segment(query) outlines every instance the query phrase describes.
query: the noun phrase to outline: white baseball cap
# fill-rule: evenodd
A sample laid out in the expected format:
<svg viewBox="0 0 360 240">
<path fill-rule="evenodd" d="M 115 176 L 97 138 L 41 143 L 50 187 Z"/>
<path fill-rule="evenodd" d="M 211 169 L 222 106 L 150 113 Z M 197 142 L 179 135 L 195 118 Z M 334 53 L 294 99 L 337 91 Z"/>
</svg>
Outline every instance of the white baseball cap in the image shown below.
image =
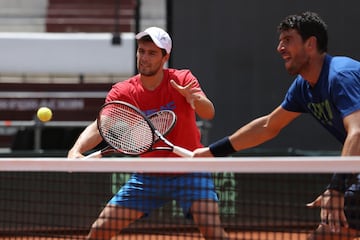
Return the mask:
<svg viewBox="0 0 360 240">
<path fill-rule="evenodd" d="M 150 27 L 137 34 L 136 35 L 136 39 L 139 39 L 145 36 L 149 35 L 155 44 L 157 46 L 162 49 L 165 49 L 167 53 L 170 53 L 171 51 L 172 45 L 172 41 L 168 33 L 162 29 L 157 27 Z"/>
</svg>

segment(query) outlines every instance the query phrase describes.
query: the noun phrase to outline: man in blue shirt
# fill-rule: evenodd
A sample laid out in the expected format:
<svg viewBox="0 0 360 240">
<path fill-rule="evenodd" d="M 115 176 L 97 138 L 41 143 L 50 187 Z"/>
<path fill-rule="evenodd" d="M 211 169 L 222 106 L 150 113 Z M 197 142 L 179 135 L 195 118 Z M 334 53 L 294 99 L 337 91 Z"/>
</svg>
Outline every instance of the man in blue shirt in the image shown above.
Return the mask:
<svg viewBox="0 0 360 240">
<path fill-rule="evenodd" d="M 341 156 L 360 156 L 360 62 L 347 57 L 331 57 L 327 52 L 328 37 L 326 23 L 314 12 L 305 12 L 301 14 L 287 16 L 279 25 L 279 43 L 277 49 L 285 63 L 285 67 L 289 74 L 296 76 L 282 103 L 269 114 L 258 118 L 245 125 L 232 134 L 212 144 L 207 148 L 201 148 L 194 151 L 196 157 L 225 156 L 244 149 L 256 146 L 276 137 L 280 131 L 303 113 L 309 113 L 337 139 L 343 144 Z M 360 210 L 356 208 L 360 206 L 360 177 L 356 174 L 334 174 L 330 183 L 324 193 L 313 202 L 308 204 L 309 207 L 321 207 L 321 222 L 316 230 L 307 239 L 328 239 L 327 237 L 340 236 L 341 239 L 352 239 L 360 235 Z"/>
</svg>

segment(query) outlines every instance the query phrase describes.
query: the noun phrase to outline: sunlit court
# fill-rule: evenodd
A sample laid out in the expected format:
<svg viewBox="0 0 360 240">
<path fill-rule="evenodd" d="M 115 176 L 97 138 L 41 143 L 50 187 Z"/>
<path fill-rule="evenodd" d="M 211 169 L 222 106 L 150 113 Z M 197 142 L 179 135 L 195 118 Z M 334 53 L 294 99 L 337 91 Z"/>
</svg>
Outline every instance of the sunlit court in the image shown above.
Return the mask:
<svg viewBox="0 0 360 240">
<path fill-rule="evenodd" d="M 289 239 L 306 240 L 306 234 L 298 233 L 284 233 L 262 232 L 256 232 L 258 233 L 250 232 L 234 233 L 230 232 L 231 239 L 239 239 L 250 240 L 254 239 L 263 240 L 274 240 L 281 239 L 285 240 Z M 202 240 L 204 239 L 197 234 L 184 234 L 174 235 L 152 234 L 124 234 L 124 235 L 117 237 L 112 238 L 113 240 L 117 239 L 126 240 Z M 46 240 L 51 239 L 51 240 L 74 239 L 85 239 L 85 236 L 75 236 L 77 235 L 69 236 L 63 237 L 38 237 L 34 236 L 30 237 L 20 237 L 22 236 L 14 237 L 1 237 L 0 239 L 6 239 L 13 240 L 17 239 L 40 240 Z"/>
</svg>

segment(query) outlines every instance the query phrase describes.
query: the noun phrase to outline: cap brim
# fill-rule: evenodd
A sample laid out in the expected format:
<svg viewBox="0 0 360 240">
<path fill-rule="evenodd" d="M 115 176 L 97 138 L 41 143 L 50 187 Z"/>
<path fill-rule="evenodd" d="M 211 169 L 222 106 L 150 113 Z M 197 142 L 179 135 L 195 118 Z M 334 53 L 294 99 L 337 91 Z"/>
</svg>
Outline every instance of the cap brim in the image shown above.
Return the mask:
<svg viewBox="0 0 360 240">
<path fill-rule="evenodd" d="M 137 34 L 136 34 L 135 38 L 138 39 L 139 39 L 145 36 L 149 35 L 151 37 L 149 33 L 145 32 L 141 32 Z"/>
</svg>

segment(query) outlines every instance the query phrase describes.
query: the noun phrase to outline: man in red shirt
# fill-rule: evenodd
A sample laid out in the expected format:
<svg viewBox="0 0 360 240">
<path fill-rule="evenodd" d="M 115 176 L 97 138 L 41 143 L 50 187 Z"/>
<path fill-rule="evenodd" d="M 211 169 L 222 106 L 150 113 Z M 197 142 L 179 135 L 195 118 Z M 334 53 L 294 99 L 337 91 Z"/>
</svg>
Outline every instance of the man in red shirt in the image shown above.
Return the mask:
<svg viewBox="0 0 360 240">
<path fill-rule="evenodd" d="M 114 84 L 107 96 L 105 102 L 118 100 L 127 102 L 137 107 L 147 115 L 160 110 L 166 109 L 174 111 L 178 117 L 175 127 L 167 136 L 168 140 L 178 146 L 191 150 L 202 147 L 200 132 L 196 124 L 196 115 L 203 119 L 212 119 L 215 113 L 214 106 L 202 90 L 196 77 L 188 70 L 164 69 L 164 65 L 169 59 L 172 46 L 172 41 L 168 33 L 158 27 L 151 27 L 136 35 L 138 45 L 137 52 L 137 64 L 138 74 L 124 81 Z M 120 190 L 108 203 L 92 226 L 88 239 L 110 239 L 131 223 L 166 203 L 175 199 L 182 208 L 186 216 L 191 216 L 205 239 L 228 239 L 228 235 L 221 226 L 218 207 L 218 200 L 211 174 L 207 173 L 190 173 L 158 174 L 134 173 L 127 182 Z M 83 158 L 83 153 L 97 146 L 102 140 L 95 121 L 84 130 L 68 154 L 69 158 Z M 177 157 L 170 151 L 153 151 L 142 155 L 141 157 Z"/>
</svg>

